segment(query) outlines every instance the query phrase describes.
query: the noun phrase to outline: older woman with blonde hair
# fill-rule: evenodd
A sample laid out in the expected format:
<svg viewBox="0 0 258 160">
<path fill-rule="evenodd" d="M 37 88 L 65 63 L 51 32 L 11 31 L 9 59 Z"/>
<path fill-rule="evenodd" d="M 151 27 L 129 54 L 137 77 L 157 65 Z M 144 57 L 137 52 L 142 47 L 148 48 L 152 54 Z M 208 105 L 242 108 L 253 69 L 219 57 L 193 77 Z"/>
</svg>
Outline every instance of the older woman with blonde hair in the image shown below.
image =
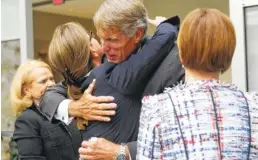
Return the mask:
<svg viewBox="0 0 258 160">
<path fill-rule="evenodd" d="M 35 60 L 28 60 L 28 61 L 21 65 L 19 67 L 13 79 L 10 92 L 11 101 L 11 106 L 16 114 L 18 116 L 28 108 L 29 108 L 33 105 L 34 106 L 38 106 L 39 104 L 40 98 L 41 96 L 47 89 L 55 84 L 53 77 L 53 75 L 51 69 L 48 64 L 44 62 Z"/>
<path fill-rule="evenodd" d="M 168 88 L 164 93 L 157 95 L 143 98 L 143 105 L 141 113 L 137 152 L 137 159 L 167 159 L 234 159 L 258 159 L 258 97 L 257 93 L 248 93 L 241 91 L 236 85 L 219 82 L 219 75 L 230 67 L 236 44 L 236 38 L 234 28 L 228 16 L 215 9 L 195 9 L 186 16 L 181 26 L 178 38 L 178 46 L 181 61 L 185 68 L 185 83 L 172 88 Z"/>
<path fill-rule="evenodd" d="M 75 130 L 71 127 L 64 126 L 60 121 L 49 122 L 45 116 L 39 109 L 39 102 L 41 97 L 45 92 L 45 91 L 51 87 L 55 84 L 52 72 L 50 67 L 45 63 L 41 61 L 35 60 L 29 60 L 24 63 L 20 65 L 15 75 L 12 83 L 10 92 L 11 94 L 11 105 L 15 112 L 18 117 L 15 123 L 15 129 L 13 139 L 17 144 L 19 156 L 20 160 L 27 159 L 46 159 L 50 160 L 66 158 L 71 159 L 76 159 L 78 156 L 77 150 L 80 144 L 81 138 L 80 132 Z M 73 136 L 73 140 L 71 139 L 71 135 Z"/>
</svg>

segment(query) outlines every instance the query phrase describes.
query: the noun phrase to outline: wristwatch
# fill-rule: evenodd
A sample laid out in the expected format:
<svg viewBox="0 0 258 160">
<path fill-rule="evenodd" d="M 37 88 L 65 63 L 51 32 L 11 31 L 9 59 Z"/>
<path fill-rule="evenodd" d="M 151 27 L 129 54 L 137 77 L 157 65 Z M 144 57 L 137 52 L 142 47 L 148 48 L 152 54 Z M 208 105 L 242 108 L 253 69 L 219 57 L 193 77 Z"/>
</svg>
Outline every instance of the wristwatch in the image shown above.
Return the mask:
<svg viewBox="0 0 258 160">
<path fill-rule="evenodd" d="M 116 157 L 115 160 L 126 160 L 126 144 L 125 143 L 121 143 L 121 147 L 119 152 Z"/>
</svg>

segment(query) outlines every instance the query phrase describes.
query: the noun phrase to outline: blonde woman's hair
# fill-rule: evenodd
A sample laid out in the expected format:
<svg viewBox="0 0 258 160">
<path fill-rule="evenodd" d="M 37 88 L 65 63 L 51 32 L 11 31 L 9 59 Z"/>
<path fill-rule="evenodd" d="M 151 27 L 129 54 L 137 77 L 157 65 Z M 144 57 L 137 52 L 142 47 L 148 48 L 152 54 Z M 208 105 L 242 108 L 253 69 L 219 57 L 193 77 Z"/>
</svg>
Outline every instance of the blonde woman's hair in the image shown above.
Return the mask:
<svg viewBox="0 0 258 160">
<path fill-rule="evenodd" d="M 70 22 L 65 24 L 59 25 L 55 30 L 49 48 L 49 59 L 51 66 L 59 72 L 64 75 L 68 68 L 73 78 L 79 78 L 86 75 L 90 71 L 91 67 L 89 63 L 90 53 L 89 47 L 90 43 L 89 36 L 86 30 L 78 23 Z M 76 100 L 80 98 L 82 94 L 80 89 L 70 85 L 67 85 L 69 97 Z M 78 117 L 77 124 L 77 128 L 83 129 L 86 121 Z M 79 91 L 81 94 L 77 95 Z"/>
<path fill-rule="evenodd" d="M 33 105 L 33 100 L 31 94 L 29 93 L 24 93 L 24 89 L 25 85 L 28 85 L 32 83 L 31 74 L 35 68 L 46 68 L 50 70 L 51 72 L 51 69 L 49 65 L 44 62 L 37 60 L 29 60 L 19 66 L 18 70 L 17 70 L 12 82 L 10 92 L 10 100 L 11 106 L 17 116 L 18 116 L 27 108 L 31 107 L 32 103 Z"/>
<path fill-rule="evenodd" d="M 95 26 L 97 30 L 108 30 L 117 29 L 126 35 L 130 37 L 133 36 L 136 32 L 138 28 L 143 28 L 146 33 L 147 27 L 147 11 L 142 1 L 140 0 L 105 0 L 99 8 L 95 14 L 93 19 L 94 23 Z"/>
</svg>

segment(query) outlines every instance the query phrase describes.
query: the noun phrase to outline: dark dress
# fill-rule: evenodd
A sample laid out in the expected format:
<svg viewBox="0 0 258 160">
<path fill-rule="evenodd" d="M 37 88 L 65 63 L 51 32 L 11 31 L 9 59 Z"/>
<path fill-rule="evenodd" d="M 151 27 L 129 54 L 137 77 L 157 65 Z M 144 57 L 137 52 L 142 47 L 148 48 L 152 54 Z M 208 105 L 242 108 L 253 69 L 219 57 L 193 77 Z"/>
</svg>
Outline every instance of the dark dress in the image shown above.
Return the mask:
<svg viewBox="0 0 258 160">
<path fill-rule="evenodd" d="M 68 126 L 62 122 L 57 120 L 54 120 L 51 122 L 46 119 L 38 109 L 37 107 L 33 106 L 24 111 L 17 119 L 15 123 L 15 129 L 14 133 L 13 138 L 17 143 L 19 155 L 20 160 L 70 160 L 79 159 L 78 150 L 81 144 L 82 139 L 79 131 L 73 123 Z"/>
<path fill-rule="evenodd" d="M 128 59 L 118 64 L 107 62 L 92 71 L 90 75 L 82 85 L 82 90 L 85 90 L 92 81 L 93 78 L 96 78 L 96 87 L 94 93 L 97 96 L 114 96 L 115 98 L 114 103 L 117 103 L 116 115 L 111 118 L 111 122 L 102 122 L 96 121 L 90 122 L 86 129 L 82 131 L 83 137 L 86 140 L 92 137 L 102 137 L 107 139 L 116 143 L 136 141 L 137 139 L 139 124 L 139 118 L 141 107 L 141 98 L 145 87 L 149 79 L 149 78 L 175 45 L 174 43 L 178 29 L 178 25 L 172 25 L 168 20 L 159 25 L 153 37 L 145 42 L 144 45 L 134 51 L 128 58 Z M 59 85 L 46 92 L 41 100 L 42 110 L 48 117 L 49 120 L 52 120 L 57 108 L 61 101 L 65 99 L 66 94 L 59 91 L 62 87 Z"/>
</svg>

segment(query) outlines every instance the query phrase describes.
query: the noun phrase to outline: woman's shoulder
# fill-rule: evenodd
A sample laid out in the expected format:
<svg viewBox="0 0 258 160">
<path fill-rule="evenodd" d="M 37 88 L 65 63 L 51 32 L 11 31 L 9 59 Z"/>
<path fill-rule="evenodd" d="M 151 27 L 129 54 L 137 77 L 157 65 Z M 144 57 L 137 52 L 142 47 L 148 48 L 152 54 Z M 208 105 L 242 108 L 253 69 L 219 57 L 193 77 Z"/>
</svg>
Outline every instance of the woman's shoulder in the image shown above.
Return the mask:
<svg viewBox="0 0 258 160">
<path fill-rule="evenodd" d="M 26 110 L 22 112 L 20 116 L 18 117 L 17 118 L 16 122 L 19 121 L 17 122 L 22 121 L 28 121 L 32 122 L 39 121 L 43 119 L 43 117 L 39 112 L 34 106 L 27 108 Z"/>
<path fill-rule="evenodd" d="M 161 118 L 163 114 L 167 112 L 168 111 L 172 111 L 171 108 L 171 103 L 170 98 L 168 93 L 163 93 L 159 94 L 150 96 L 145 96 L 142 100 L 142 114 L 144 114 L 149 117 L 149 119 L 156 117 L 160 117 Z"/>
<path fill-rule="evenodd" d="M 25 136 L 25 137 L 30 136 L 34 133 L 35 130 L 39 130 L 41 128 L 41 124 L 42 118 L 37 112 L 34 108 L 30 107 L 31 108 L 28 108 L 16 119 L 15 124 L 15 128 L 13 137 L 14 139 L 18 139 Z"/>
<path fill-rule="evenodd" d="M 168 100 L 169 100 L 169 96 L 168 93 L 163 93 L 159 94 L 145 96 L 143 97 L 142 102 L 145 106 L 143 107 L 155 108 L 156 105 L 164 103 Z"/>
</svg>

